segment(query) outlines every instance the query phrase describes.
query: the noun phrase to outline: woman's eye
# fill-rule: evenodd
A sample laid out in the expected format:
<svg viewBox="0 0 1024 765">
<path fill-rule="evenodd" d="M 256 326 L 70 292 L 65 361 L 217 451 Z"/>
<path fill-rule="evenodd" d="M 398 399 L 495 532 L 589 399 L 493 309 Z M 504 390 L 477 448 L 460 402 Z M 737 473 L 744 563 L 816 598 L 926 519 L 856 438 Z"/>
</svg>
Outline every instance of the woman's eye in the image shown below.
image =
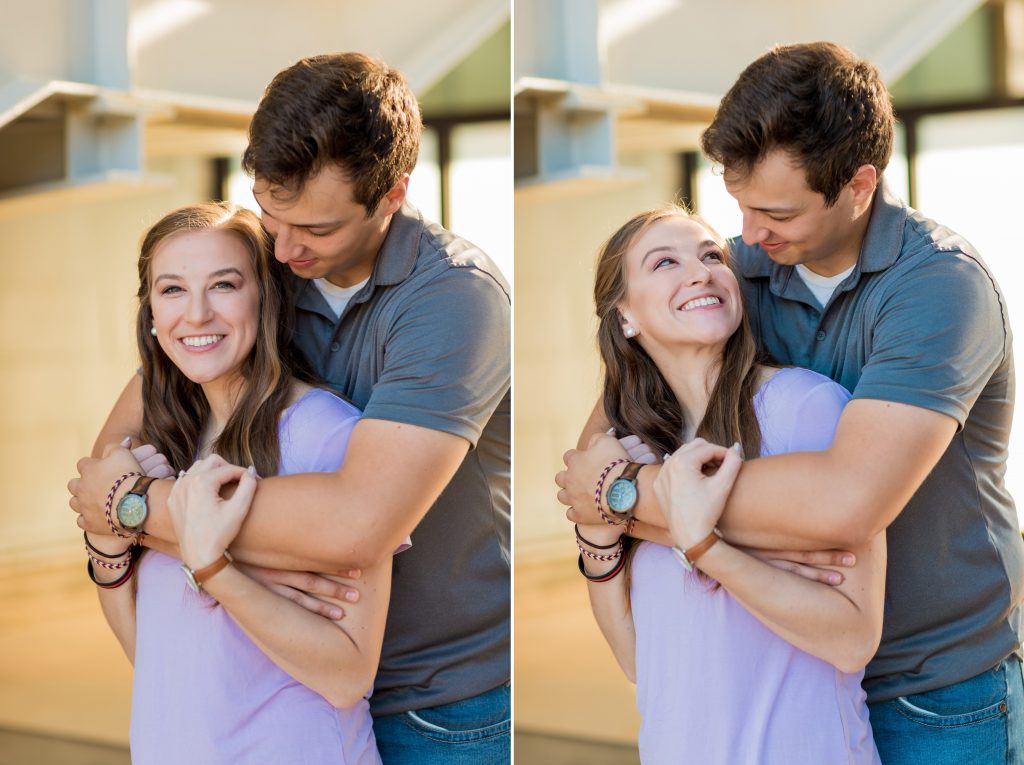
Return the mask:
<svg viewBox="0 0 1024 765">
<path fill-rule="evenodd" d="M 656 270 L 665 266 L 674 264 L 676 260 L 666 257 L 659 260 L 655 263 L 654 268 Z"/>
<path fill-rule="evenodd" d="M 214 288 L 220 290 L 232 290 L 236 288 L 236 286 L 234 283 L 227 281 L 221 281 L 214 284 Z"/>
<path fill-rule="evenodd" d="M 161 290 L 161 294 L 164 295 L 174 294 L 182 291 L 180 287 L 176 286 L 168 286 Z"/>
<path fill-rule="evenodd" d="M 701 256 L 702 261 L 713 260 L 711 261 L 723 262 L 724 260 L 722 253 L 715 251 L 710 251 Z"/>
</svg>

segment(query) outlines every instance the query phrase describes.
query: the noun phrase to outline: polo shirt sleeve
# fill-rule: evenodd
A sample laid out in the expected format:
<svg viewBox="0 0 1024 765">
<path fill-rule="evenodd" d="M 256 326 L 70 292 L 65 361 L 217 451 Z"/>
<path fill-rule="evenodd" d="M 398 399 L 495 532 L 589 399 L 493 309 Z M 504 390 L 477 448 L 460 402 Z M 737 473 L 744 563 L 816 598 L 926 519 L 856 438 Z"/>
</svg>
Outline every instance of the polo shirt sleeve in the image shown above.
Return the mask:
<svg viewBox="0 0 1024 765">
<path fill-rule="evenodd" d="M 415 289 L 415 299 L 406 300 L 390 320 L 384 350 L 382 370 L 364 410 L 364 417 L 406 423 L 457 435 L 475 446 L 486 424 L 510 387 L 510 304 L 507 296 L 489 274 L 471 267 L 450 267 Z"/>
<path fill-rule="evenodd" d="M 876 399 L 913 405 L 953 417 L 962 428 L 971 409 L 986 384 L 1004 359 L 1009 342 L 1000 295 L 991 276 L 977 260 L 961 252 L 939 251 L 933 257 L 902 274 L 889 294 L 880 303 L 877 317 L 872 326 L 868 359 L 853 393 L 854 399 Z"/>
</svg>

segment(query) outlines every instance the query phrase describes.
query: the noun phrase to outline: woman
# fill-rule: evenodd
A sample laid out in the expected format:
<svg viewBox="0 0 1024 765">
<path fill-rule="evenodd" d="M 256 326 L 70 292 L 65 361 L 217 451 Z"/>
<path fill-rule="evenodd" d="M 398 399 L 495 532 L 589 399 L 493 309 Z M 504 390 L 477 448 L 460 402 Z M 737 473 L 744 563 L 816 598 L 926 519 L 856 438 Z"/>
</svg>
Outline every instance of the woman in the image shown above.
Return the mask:
<svg viewBox="0 0 1024 765">
<path fill-rule="evenodd" d="M 587 577 L 593 611 L 622 668 L 637 685 L 637 702 L 643 718 L 639 745 L 644 763 L 757 763 L 878 763 L 860 678 L 881 637 L 885 556 L 884 534 L 855 551 L 857 562 L 839 588 L 812 582 L 764 563 L 717 536 L 715 528 L 743 457 L 827 448 L 848 393 L 833 382 L 805 369 L 773 369 L 755 363 L 755 345 L 743 312 L 741 293 L 721 239 L 698 219 L 675 207 L 640 214 L 621 227 L 604 246 L 598 261 L 595 287 L 600 347 L 605 366 L 604 409 L 617 432 L 634 434 L 666 458 L 654 490 L 669 520 L 673 548 L 641 542 L 630 555 L 623 543 L 624 522 L 605 510 L 607 524 L 578 526 L 581 568 Z M 608 509 L 608 489 L 625 468 L 613 462 L 595 493 Z"/>
<path fill-rule="evenodd" d="M 111 488 L 111 536 L 86 534 L 91 574 L 97 583 L 104 614 L 135 668 L 131 730 L 132 762 L 267 763 L 271 762 L 378 763 L 367 699 L 379 659 L 390 586 L 391 560 L 364 571 L 358 606 L 346 603 L 344 619 L 333 623 L 272 592 L 232 565 L 226 551 L 244 521 L 257 476 L 338 469 L 359 411 L 328 392 L 297 382 L 281 352 L 285 330 L 280 287 L 271 270 L 271 246 L 256 216 L 249 211 L 212 203 L 181 208 L 166 215 L 145 236 L 138 265 L 140 279 L 137 330 L 144 384 L 143 441 L 167 457 L 174 472 L 188 468 L 191 478 L 176 485 L 168 501 L 183 563 L 153 550 L 138 560 L 138 547 L 129 546 L 139 531 L 119 526 L 121 502 L 138 478 L 130 475 Z M 219 486 L 237 479 L 239 487 L 229 501 L 218 498 Z M 214 453 L 249 470 L 230 467 Z"/>
</svg>

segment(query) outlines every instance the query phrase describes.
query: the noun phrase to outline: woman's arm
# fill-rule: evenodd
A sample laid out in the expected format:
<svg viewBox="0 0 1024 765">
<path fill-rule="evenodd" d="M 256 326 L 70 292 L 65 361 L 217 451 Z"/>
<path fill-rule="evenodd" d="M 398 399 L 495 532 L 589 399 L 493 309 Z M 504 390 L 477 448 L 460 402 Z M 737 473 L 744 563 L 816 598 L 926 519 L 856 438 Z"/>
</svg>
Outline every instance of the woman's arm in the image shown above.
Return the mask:
<svg viewBox="0 0 1024 765">
<path fill-rule="evenodd" d="M 243 630 L 270 659 L 299 682 L 315 691 L 336 707 L 351 707 L 371 689 L 379 661 L 390 590 L 392 561 L 388 558 L 364 572 L 359 584 L 362 597 L 357 605 L 346 604 L 344 621 L 331 621 L 312 613 L 247 576 L 233 566 L 228 566 L 205 582 L 203 586 L 227 611 Z"/>
<path fill-rule="evenodd" d="M 603 582 L 588 581 L 588 591 L 592 611 L 602 633 L 624 673 L 631 682 L 636 682 L 636 638 L 633 620 L 627 604 L 625 576 L 620 573 L 610 580 Z M 606 547 L 619 541 L 622 535 L 622 527 L 604 524 L 577 527 L 581 544 L 596 555 L 612 553 Z M 588 576 L 601 576 L 607 574 L 618 565 L 619 561 L 600 561 L 583 554 L 584 570 Z"/>
<path fill-rule="evenodd" d="M 344 622 L 325 619 L 276 594 L 230 565 L 204 582 L 204 588 L 217 599 L 239 625 L 274 662 L 300 682 L 324 696 L 333 706 L 346 707 L 356 703 L 371 687 L 379 659 L 390 592 L 391 557 L 363 570 L 359 588 L 361 594 L 359 605 L 346 604 Z M 184 563 L 196 571 L 218 560 L 238 533 L 251 504 L 256 485 L 254 471 L 231 466 L 211 467 L 209 462 L 199 462 L 177 481 L 168 499 L 168 506 Z M 220 499 L 220 487 L 234 480 L 239 484 L 231 499 Z"/>
<path fill-rule="evenodd" d="M 715 579 L 765 625 L 795 646 L 836 666 L 839 670 L 852 673 L 863 668 L 873 655 L 880 640 L 884 599 L 885 541 L 883 532 L 853 551 L 858 564 L 847 571 L 844 583 L 837 587 L 810 581 L 770 565 L 719 540 L 696 561 L 697 567 Z M 742 461 L 738 452 L 697 439 L 681 447 L 664 465 L 654 486 L 659 501 L 668 511 L 669 526 L 676 546 L 682 550 L 691 549 L 710 534 L 721 515 Z"/>
<path fill-rule="evenodd" d="M 106 620 L 129 660 L 133 665 L 136 638 L 135 581 L 133 574 L 133 578 L 113 590 L 97 586 L 97 591 L 102 611 Z M 86 534 L 86 541 L 101 553 L 111 556 L 120 556 L 128 550 L 128 541 L 109 535 Z M 93 562 L 92 567 L 96 581 L 107 583 L 117 581 L 124 573 L 124 569 L 109 570 Z M 109 562 L 116 563 L 124 558 L 118 558 Z M 100 560 L 107 560 L 101 555 L 96 555 Z"/>
</svg>

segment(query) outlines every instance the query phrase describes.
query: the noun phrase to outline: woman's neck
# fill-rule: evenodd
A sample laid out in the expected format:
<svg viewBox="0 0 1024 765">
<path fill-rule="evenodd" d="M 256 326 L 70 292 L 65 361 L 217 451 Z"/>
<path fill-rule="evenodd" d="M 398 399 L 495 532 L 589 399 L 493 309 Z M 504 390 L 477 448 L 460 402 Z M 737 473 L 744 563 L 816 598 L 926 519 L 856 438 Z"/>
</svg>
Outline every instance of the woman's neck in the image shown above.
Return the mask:
<svg viewBox="0 0 1024 765">
<path fill-rule="evenodd" d="M 221 378 L 201 385 L 210 408 L 210 417 L 203 435 L 200 451 L 204 455 L 209 446 L 218 437 L 233 413 L 245 389 L 244 380 L 238 376 L 230 379 Z"/>
<path fill-rule="evenodd" d="M 708 347 L 688 347 L 684 349 L 648 349 L 648 352 L 663 375 L 680 404 L 686 425 L 685 441 L 693 440 L 697 427 L 704 417 L 709 401 L 711 392 L 717 380 L 720 371 L 724 346 Z"/>
</svg>

